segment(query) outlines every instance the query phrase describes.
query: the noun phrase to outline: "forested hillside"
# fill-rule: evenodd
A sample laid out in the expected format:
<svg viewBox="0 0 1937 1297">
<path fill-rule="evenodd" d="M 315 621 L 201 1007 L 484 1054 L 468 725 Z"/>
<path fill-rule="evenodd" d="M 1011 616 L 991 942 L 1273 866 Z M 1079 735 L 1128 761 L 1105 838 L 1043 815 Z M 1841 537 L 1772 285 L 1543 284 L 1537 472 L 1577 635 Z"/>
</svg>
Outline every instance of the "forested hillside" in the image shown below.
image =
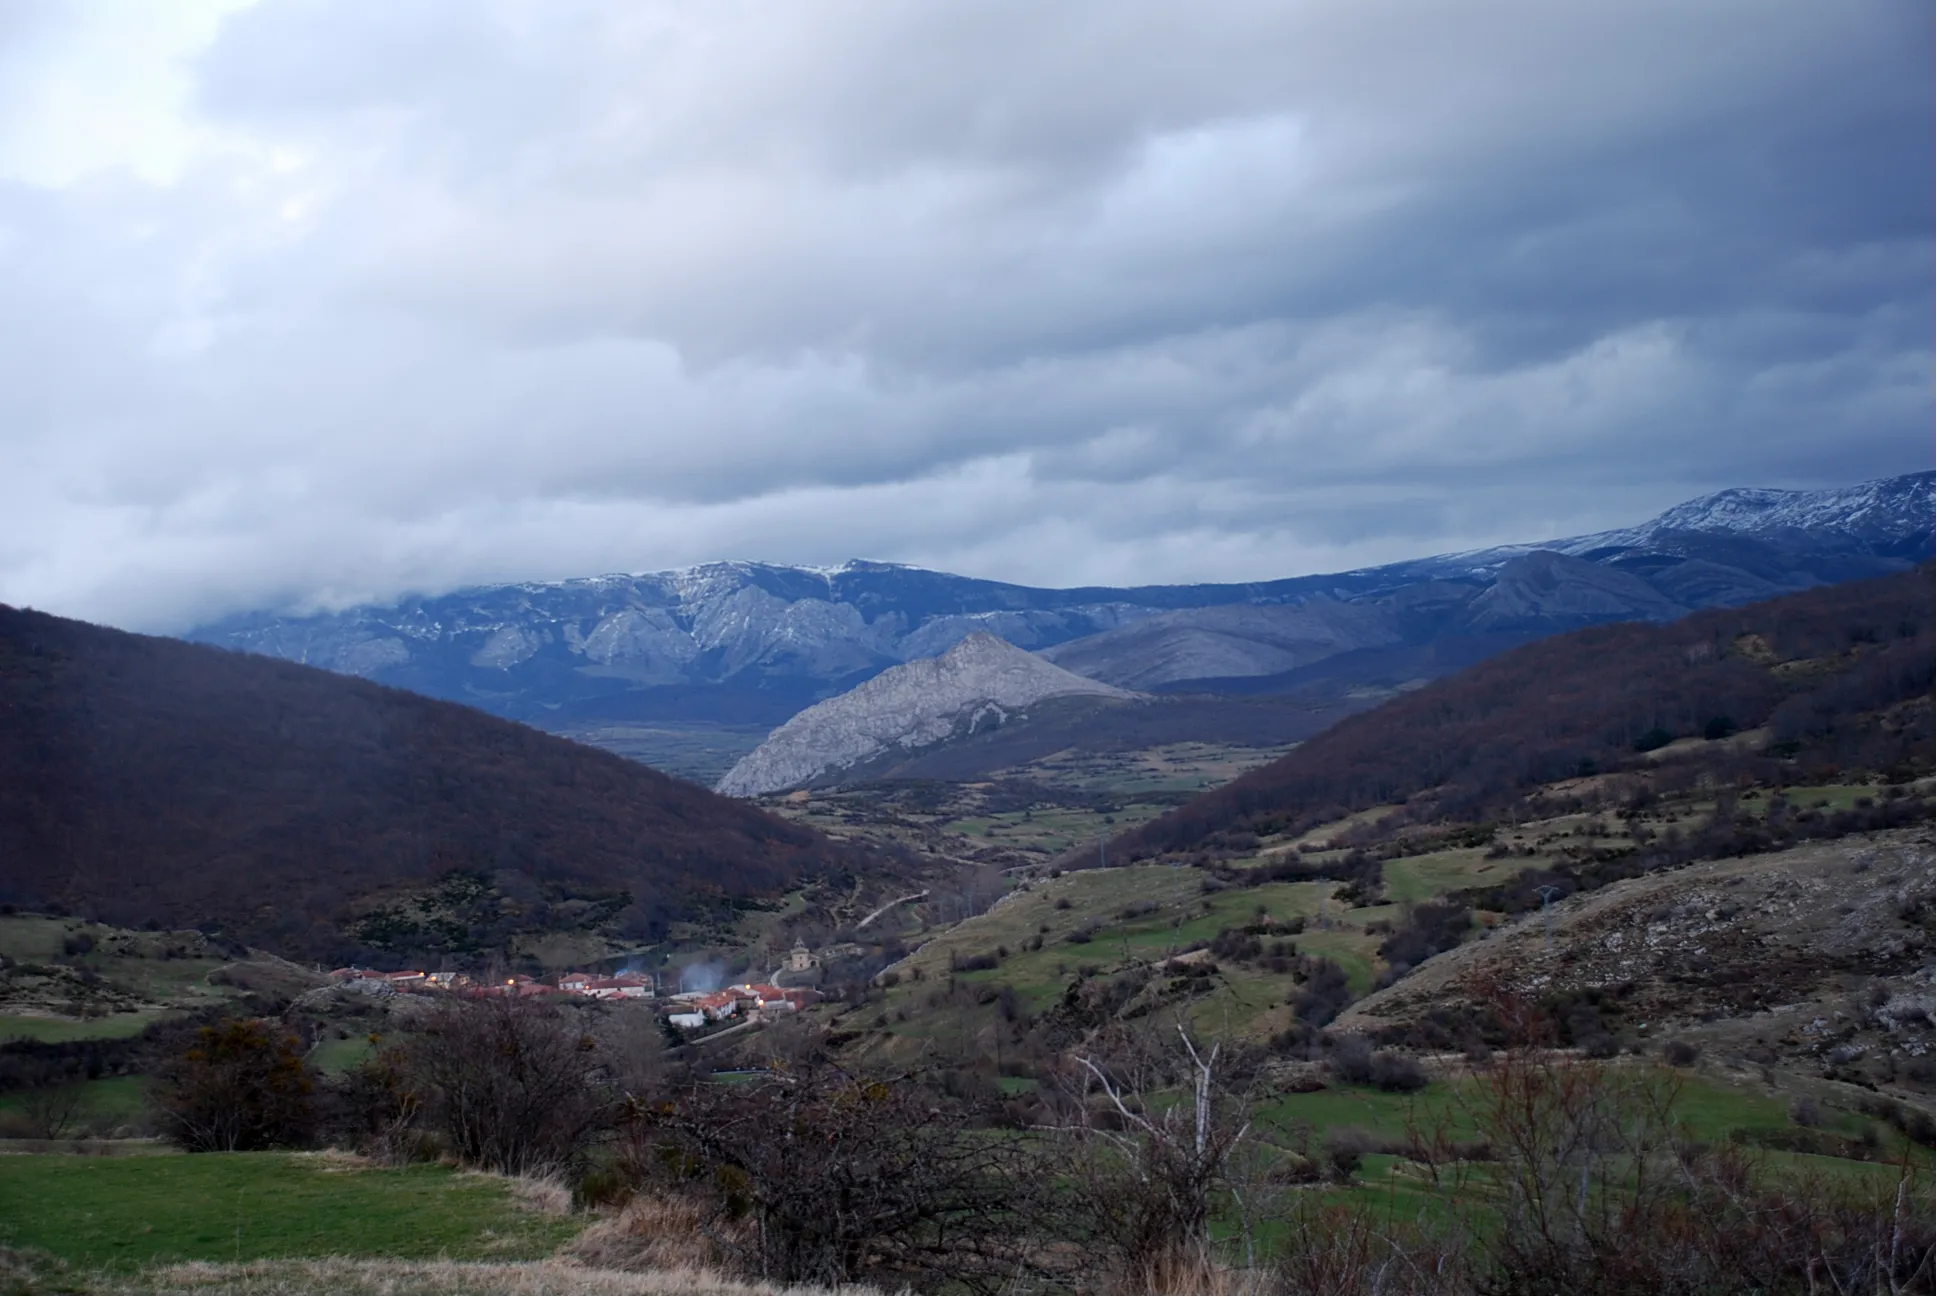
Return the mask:
<svg viewBox="0 0 1937 1297">
<path fill-rule="evenodd" d="M 1778 765 L 1827 780 L 1846 767 L 1880 772 L 1899 780 L 1930 772 L 1932 747 L 1933 609 L 1931 572 L 1927 569 L 1807 592 L 1736 609 L 1704 611 L 1669 625 L 1630 623 L 1589 629 L 1516 649 L 1344 722 L 1283 757 L 1118 839 L 1111 855 L 1145 857 L 1192 848 L 1222 834 L 1293 833 L 1372 807 L 1406 803 L 1416 819 L 1485 820 L 1535 785 L 1654 762 L 1650 754 L 1680 739 L 1714 739 L 1765 729 L 1767 734 L 1705 754 L 1705 765 L 1755 779 L 1772 777 Z"/>
<path fill-rule="evenodd" d="M 0 901 L 64 908 L 120 923 L 210 928 L 296 956 L 339 949 L 341 924 L 387 893 L 462 871 L 490 880 L 508 905 L 528 912 L 586 901 L 640 940 L 660 935 L 672 919 L 745 897 L 772 893 L 841 861 L 839 850 L 818 834 L 637 764 L 456 705 L 274 659 L 125 633 L 0 606 Z"/>
</svg>

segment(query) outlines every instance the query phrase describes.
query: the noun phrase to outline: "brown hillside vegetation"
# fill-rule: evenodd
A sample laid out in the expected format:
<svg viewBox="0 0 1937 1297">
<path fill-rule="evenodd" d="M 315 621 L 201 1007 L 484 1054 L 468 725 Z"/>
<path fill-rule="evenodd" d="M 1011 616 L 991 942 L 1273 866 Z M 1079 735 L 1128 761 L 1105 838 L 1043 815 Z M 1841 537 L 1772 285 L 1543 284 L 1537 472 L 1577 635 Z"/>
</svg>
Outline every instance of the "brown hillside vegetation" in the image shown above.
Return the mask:
<svg viewBox="0 0 1937 1297">
<path fill-rule="evenodd" d="M 1930 830 L 1925 826 L 1805 844 L 1786 851 L 1704 863 L 1629 879 L 1554 902 L 1549 913 L 1532 913 L 1427 961 L 1406 977 L 1351 1006 L 1333 1028 L 1426 1050 L 1452 1048 L 1464 1023 L 1482 1021 L 1503 999 L 1546 1008 L 1564 1043 L 1591 1050 L 1619 1039 L 1694 1043 L 1721 1066 L 1795 1069 L 1797 1075 L 1907 1095 L 1923 1106 L 1930 1102 L 1933 1004 L 1930 981 L 1932 890 Z"/>
<path fill-rule="evenodd" d="M 513 882 L 537 905 L 579 895 L 622 910 L 631 934 L 656 939 L 673 919 L 739 898 L 777 893 L 805 873 L 839 867 L 845 857 L 822 835 L 637 764 L 466 708 L 283 661 L 126 633 L 0 605 L 0 900 L 31 907 L 57 906 L 125 925 L 199 926 L 294 955 L 324 955 L 340 948 L 338 926 L 361 902 L 462 870 Z"/>
<path fill-rule="evenodd" d="M 1409 817 L 1477 821 L 1504 812 L 1526 789 L 1565 778 L 1651 764 L 1649 753 L 1680 738 L 1703 738 L 1767 727 L 1768 743 L 1734 750 L 1747 775 L 1776 762 L 1826 778 L 1853 767 L 1905 778 L 1930 770 L 1933 606 L 1931 573 L 1924 570 L 1812 591 L 1741 608 L 1702 612 L 1670 625 L 1631 623 L 1587 629 L 1516 649 L 1341 723 L 1298 749 L 1118 839 L 1110 855 L 1130 859 L 1217 845 L 1255 833 L 1295 833 L 1373 807 L 1408 802 Z"/>
</svg>

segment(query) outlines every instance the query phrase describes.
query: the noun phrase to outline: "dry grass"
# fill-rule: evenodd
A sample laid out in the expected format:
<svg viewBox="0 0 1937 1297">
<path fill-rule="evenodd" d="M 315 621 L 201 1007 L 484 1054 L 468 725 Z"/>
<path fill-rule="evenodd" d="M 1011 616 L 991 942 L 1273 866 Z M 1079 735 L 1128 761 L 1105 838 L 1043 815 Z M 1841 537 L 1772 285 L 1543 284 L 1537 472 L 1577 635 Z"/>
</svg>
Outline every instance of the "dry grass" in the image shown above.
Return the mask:
<svg viewBox="0 0 1937 1297">
<path fill-rule="evenodd" d="M 102 1292 L 190 1294 L 214 1293 L 241 1294 L 803 1294 L 825 1292 L 818 1289 L 786 1289 L 740 1283 L 703 1268 L 673 1267 L 643 1272 L 597 1268 L 557 1259 L 518 1263 L 380 1260 L 334 1258 L 229 1264 L 199 1262 L 155 1268 L 141 1272 L 123 1286 L 98 1288 Z"/>
<path fill-rule="evenodd" d="M 537 1215 L 554 1216 L 569 1215 L 573 1209 L 573 1193 L 560 1177 L 523 1175 L 501 1177 L 507 1182 L 512 1199 L 519 1208 Z"/>
<path fill-rule="evenodd" d="M 708 1223 L 706 1213 L 698 1205 L 678 1198 L 638 1197 L 590 1226 L 565 1252 L 576 1261 L 593 1267 L 651 1272 L 674 1270 L 696 1264 L 708 1269 L 724 1271 L 731 1268 L 731 1250 L 745 1240 L 737 1234 L 730 1237 Z"/>
<path fill-rule="evenodd" d="M 372 1159 L 360 1153 L 338 1148 L 294 1152 L 289 1156 L 307 1163 L 312 1163 L 325 1172 L 358 1172 L 371 1169 L 377 1165 Z"/>
<path fill-rule="evenodd" d="M 1197 1294 L 1225 1296 L 1269 1293 L 1275 1290 L 1269 1275 L 1225 1266 L 1202 1256 L 1172 1255 L 1140 1268 L 1107 1287 L 1105 1291 L 1132 1294 L 1172 1295 Z"/>
</svg>

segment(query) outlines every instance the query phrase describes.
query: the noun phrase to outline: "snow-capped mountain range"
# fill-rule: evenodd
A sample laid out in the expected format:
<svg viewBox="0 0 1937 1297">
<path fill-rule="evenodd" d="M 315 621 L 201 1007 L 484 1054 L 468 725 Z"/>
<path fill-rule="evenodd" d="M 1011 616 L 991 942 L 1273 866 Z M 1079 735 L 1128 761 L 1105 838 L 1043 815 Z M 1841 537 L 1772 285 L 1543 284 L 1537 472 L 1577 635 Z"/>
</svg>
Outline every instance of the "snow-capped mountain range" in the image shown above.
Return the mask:
<svg viewBox="0 0 1937 1297">
<path fill-rule="evenodd" d="M 685 571 L 479 588 L 312 616 L 252 613 L 198 629 L 190 638 L 358 674 L 559 729 L 606 721 L 771 725 L 901 663 L 936 657 L 980 630 L 1081 675 L 1134 690 L 1256 690 L 1328 663 L 1451 641 L 1502 643 L 1607 620 L 1671 618 L 1698 607 L 1747 602 L 1792 590 L 1901 569 L 1932 554 L 1934 474 L 1919 473 L 1826 491 L 1725 490 L 1676 507 L 1635 528 L 1264 583 L 1046 590 L 860 560 L 829 570 L 746 563 L 713 563 Z"/>
</svg>

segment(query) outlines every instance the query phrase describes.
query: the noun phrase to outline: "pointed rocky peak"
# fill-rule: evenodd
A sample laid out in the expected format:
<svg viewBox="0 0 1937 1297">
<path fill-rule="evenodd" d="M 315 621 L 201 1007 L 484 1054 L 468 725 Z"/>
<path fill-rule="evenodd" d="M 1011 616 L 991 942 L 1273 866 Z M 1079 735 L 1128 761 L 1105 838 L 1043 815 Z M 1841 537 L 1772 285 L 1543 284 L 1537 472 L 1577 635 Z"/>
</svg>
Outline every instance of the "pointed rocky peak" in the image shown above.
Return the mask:
<svg viewBox="0 0 1937 1297">
<path fill-rule="evenodd" d="M 812 706 L 789 720 L 731 769 L 718 785 L 719 791 L 738 796 L 751 796 L 798 786 L 896 750 L 909 751 L 929 747 L 988 724 L 1001 724 L 1014 712 L 1047 698 L 1080 695 L 1131 700 L 1137 694 L 1070 672 L 984 631 L 969 634 L 939 657 L 917 660 L 888 670 L 841 695 Z"/>
<path fill-rule="evenodd" d="M 968 670 L 984 665 L 1025 659 L 1032 664 L 1050 665 L 1041 658 L 989 632 L 979 630 L 970 632 L 937 659 L 945 668 L 953 670 Z"/>
</svg>

